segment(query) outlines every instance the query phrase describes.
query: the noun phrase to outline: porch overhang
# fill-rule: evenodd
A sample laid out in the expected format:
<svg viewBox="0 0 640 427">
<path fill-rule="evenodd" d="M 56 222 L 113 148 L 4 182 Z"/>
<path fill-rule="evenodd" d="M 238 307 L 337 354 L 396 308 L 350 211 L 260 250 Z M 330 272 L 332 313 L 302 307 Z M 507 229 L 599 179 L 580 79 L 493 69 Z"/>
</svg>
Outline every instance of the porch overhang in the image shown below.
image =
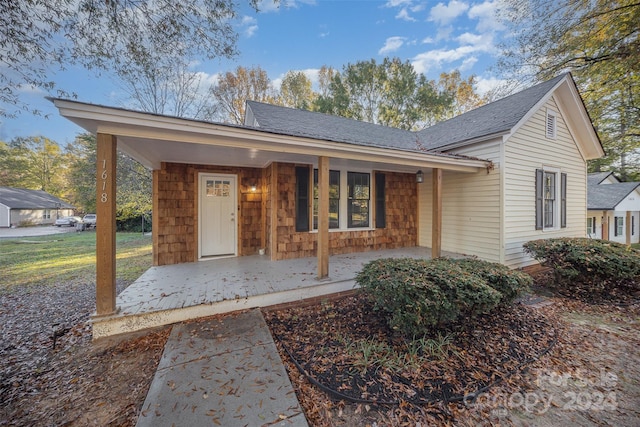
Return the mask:
<svg viewBox="0 0 640 427">
<path fill-rule="evenodd" d="M 437 168 L 444 170 L 473 173 L 488 167 L 488 161 L 438 153 L 408 151 L 313 139 L 274 133 L 254 128 L 207 122 L 140 112 L 61 99 L 52 99 L 60 114 L 91 133 L 117 136 L 119 149 L 150 169 L 160 169 L 162 162 L 202 164 L 209 163 L 214 159 L 217 164 L 224 166 L 255 167 L 262 168 L 273 162 L 306 163 L 315 164 L 320 156 L 330 157 L 333 162 L 348 162 L 373 169 L 412 173 L 419 169 Z"/>
</svg>

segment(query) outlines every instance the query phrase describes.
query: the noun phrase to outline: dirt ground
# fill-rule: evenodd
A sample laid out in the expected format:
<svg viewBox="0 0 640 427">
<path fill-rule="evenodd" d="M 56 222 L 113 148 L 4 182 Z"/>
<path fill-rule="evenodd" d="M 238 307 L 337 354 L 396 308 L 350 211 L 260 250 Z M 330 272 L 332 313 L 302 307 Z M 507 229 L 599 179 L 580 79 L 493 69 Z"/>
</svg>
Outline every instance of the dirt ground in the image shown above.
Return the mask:
<svg viewBox="0 0 640 427">
<path fill-rule="evenodd" d="M 332 400 L 316 387 L 309 384 L 285 358 L 292 380 L 311 426 L 340 426 L 427 425 L 420 420 L 441 419 L 441 425 L 587 426 L 610 425 L 632 427 L 640 424 L 640 304 L 617 305 L 613 304 L 591 305 L 553 296 L 545 303 L 536 308 L 557 322 L 560 336 L 552 351 L 528 367 L 525 371 L 465 402 L 416 407 L 402 404 L 394 407 L 380 407 L 364 404 L 350 404 Z M 21 369 L 3 369 L 4 375 L 0 379 L 0 425 L 15 426 L 44 426 L 57 425 L 80 426 L 134 426 L 170 330 L 168 327 L 114 341 L 90 342 L 90 328 L 81 320 L 57 340 L 55 350 L 51 334 L 34 336 L 37 359 Z M 3 368 L 11 363 L 9 346 L 4 342 Z"/>
<path fill-rule="evenodd" d="M 470 426 L 484 425 L 527 426 L 593 426 L 608 425 L 633 427 L 640 425 L 640 324 L 640 304 L 587 304 L 560 297 L 550 297 L 532 307 L 557 325 L 558 339 L 551 351 L 504 381 L 459 403 L 439 403 L 427 405 L 413 405 L 407 402 L 391 406 L 339 402 L 331 399 L 310 383 L 282 353 L 299 398 L 311 425 L 322 426 L 380 426 L 447 425 Z"/>
</svg>

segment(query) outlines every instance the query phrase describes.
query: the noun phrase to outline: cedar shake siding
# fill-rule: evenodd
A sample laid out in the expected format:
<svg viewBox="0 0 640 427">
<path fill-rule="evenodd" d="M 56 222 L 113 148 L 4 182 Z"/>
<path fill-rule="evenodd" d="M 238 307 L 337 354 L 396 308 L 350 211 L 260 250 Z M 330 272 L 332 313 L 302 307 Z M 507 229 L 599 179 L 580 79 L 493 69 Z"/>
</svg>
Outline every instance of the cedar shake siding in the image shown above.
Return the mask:
<svg viewBox="0 0 640 427">
<path fill-rule="evenodd" d="M 161 169 L 154 171 L 154 209 L 156 213 L 154 235 L 154 266 L 198 261 L 198 196 L 197 179 L 199 173 L 233 174 L 238 176 L 238 255 L 255 255 L 263 246 L 272 260 L 278 260 L 316 256 L 317 233 L 313 231 L 296 231 L 296 166 L 309 166 L 283 163 L 273 163 L 263 169 L 207 166 L 190 164 L 163 163 Z M 417 186 L 414 174 L 392 173 L 385 172 L 385 228 L 374 228 L 375 218 L 373 211 L 370 220 L 373 227 L 359 230 L 330 231 L 329 254 L 339 254 L 413 246 L 417 245 Z M 370 207 L 372 211 L 376 203 L 372 193 Z M 375 174 L 371 172 L 371 187 L 373 192 Z M 250 190 L 254 184 L 257 188 L 256 193 Z"/>
<path fill-rule="evenodd" d="M 262 216 L 262 193 L 259 187 L 262 179 L 262 170 L 253 168 L 241 168 L 169 163 L 163 163 L 161 170 L 154 171 L 154 193 L 153 197 L 154 211 L 158 217 L 154 232 L 156 240 L 154 255 L 154 265 L 163 265 L 197 261 L 198 253 L 198 193 L 197 178 L 199 173 L 210 173 L 233 174 L 238 175 L 238 235 L 239 255 L 249 255 L 257 253 L 261 242 Z M 252 192 L 250 187 L 255 183 L 259 191 Z"/>
</svg>

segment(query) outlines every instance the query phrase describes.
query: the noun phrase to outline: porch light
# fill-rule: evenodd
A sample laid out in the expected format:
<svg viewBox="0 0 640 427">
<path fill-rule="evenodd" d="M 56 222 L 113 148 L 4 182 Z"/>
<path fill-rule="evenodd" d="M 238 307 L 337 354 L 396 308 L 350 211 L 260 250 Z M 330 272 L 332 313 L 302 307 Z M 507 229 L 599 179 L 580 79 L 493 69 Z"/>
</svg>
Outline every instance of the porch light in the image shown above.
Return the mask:
<svg viewBox="0 0 640 427">
<path fill-rule="evenodd" d="M 420 170 L 418 170 L 416 174 L 416 182 L 419 183 L 423 183 L 424 179 L 424 175 L 422 171 Z"/>
</svg>

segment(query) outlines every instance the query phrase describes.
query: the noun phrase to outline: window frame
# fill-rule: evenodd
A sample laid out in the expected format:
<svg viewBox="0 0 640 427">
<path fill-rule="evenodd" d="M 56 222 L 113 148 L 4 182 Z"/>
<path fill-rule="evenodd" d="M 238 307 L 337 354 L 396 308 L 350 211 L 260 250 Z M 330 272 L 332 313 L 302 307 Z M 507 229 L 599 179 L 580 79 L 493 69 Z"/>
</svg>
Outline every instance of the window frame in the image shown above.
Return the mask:
<svg viewBox="0 0 640 427">
<path fill-rule="evenodd" d="M 329 224 L 329 229 L 341 229 L 341 217 L 344 216 L 340 213 L 342 209 L 341 205 L 342 193 L 342 171 L 338 169 L 329 169 L 329 184 L 330 188 L 329 199 L 329 213 L 330 217 Z M 312 204 L 312 230 L 317 231 L 318 229 L 318 182 L 318 169 L 314 167 L 313 171 L 312 192 L 313 197 Z M 338 189 L 338 198 L 331 197 L 331 185 L 337 185 Z M 336 206 L 337 204 L 337 210 L 335 213 L 337 216 L 336 220 L 331 221 L 332 208 Z M 335 184 L 336 173 L 337 175 L 337 184 Z M 335 183 L 331 183 L 333 179 Z"/>
<path fill-rule="evenodd" d="M 371 225 L 371 174 L 364 172 L 347 171 L 347 229 L 358 228 L 369 228 Z M 361 183 L 356 182 L 358 178 L 362 179 L 366 176 L 366 197 L 356 197 L 355 186 L 365 187 Z M 354 220 L 354 215 L 356 215 L 356 211 L 361 211 L 363 203 L 366 207 L 366 222 L 360 221 L 356 223 Z"/>
<path fill-rule="evenodd" d="M 566 227 L 566 212 L 567 174 L 558 168 L 544 166 L 540 169 L 536 169 L 535 180 L 535 229 L 545 231 L 555 231 Z M 554 175 L 553 198 L 547 198 L 546 190 L 547 176 Z M 547 215 L 549 211 L 546 200 L 553 200 L 551 218 L 552 222 L 549 226 Z"/>
<path fill-rule="evenodd" d="M 614 216 L 614 236 L 618 237 L 619 236 L 623 236 L 624 234 L 624 217 L 622 216 Z"/>
</svg>

